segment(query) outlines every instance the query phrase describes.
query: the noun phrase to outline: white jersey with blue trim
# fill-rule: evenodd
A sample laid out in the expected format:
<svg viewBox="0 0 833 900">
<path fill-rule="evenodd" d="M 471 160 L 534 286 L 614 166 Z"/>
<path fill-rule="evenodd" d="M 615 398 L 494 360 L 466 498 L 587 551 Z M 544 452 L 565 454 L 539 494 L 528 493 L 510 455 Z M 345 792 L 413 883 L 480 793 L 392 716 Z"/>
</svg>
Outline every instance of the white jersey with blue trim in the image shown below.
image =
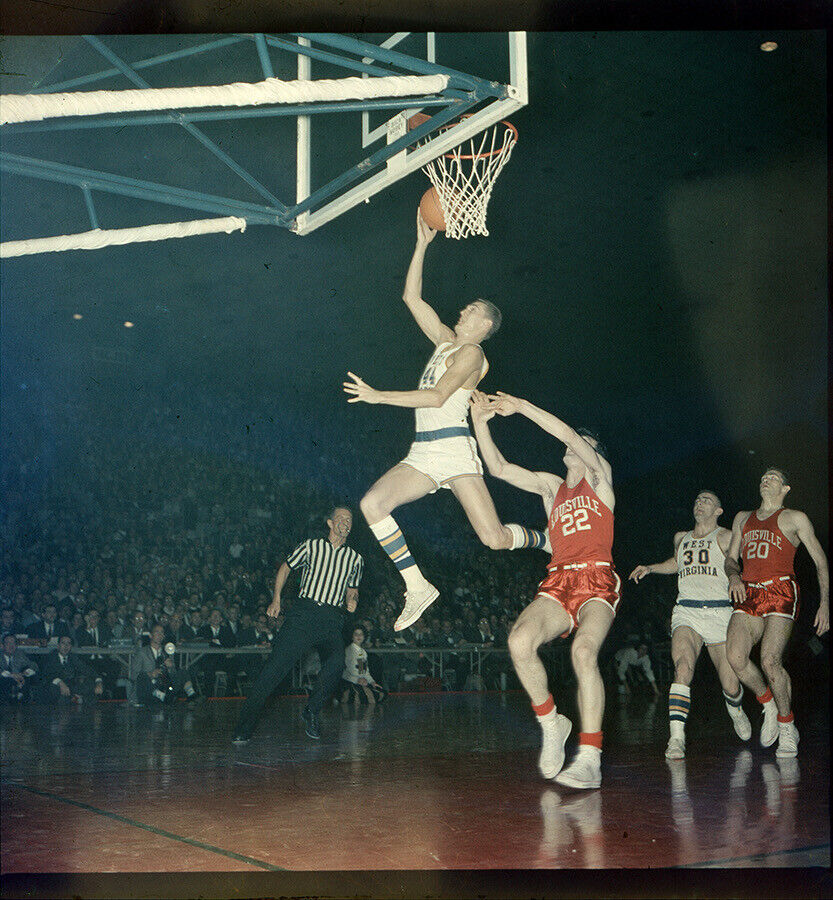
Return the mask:
<svg viewBox="0 0 833 900">
<path fill-rule="evenodd" d="M 678 569 L 678 600 L 694 600 L 698 601 L 727 600 L 729 596 L 728 578 L 724 570 L 725 555 L 719 545 L 717 536 L 720 529 L 717 528 L 702 538 L 695 538 L 692 531 L 686 533 L 677 549 L 676 557 Z"/>
<path fill-rule="evenodd" d="M 467 419 L 470 399 L 473 389 L 461 387 L 453 392 L 440 408 L 416 408 L 415 413 L 417 435 L 436 432 L 450 428 L 456 429 L 456 435 L 463 434 L 458 429 L 462 428 L 469 434 Z M 434 388 L 448 368 L 450 357 L 464 345 L 455 346 L 452 342 L 445 342 L 437 345 L 422 374 L 418 387 L 421 391 Z M 488 369 L 488 363 L 484 356 L 478 381 L 484 377 Z"/>
</svg>

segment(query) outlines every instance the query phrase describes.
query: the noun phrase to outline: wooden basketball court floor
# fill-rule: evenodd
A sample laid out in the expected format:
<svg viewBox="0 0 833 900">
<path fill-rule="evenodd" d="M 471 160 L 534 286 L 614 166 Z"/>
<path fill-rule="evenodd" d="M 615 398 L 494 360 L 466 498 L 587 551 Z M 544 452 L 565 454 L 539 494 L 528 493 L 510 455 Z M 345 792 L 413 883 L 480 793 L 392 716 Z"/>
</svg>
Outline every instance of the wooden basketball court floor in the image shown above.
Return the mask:
<svg viewBox="0 0 833 900">
<path fill-rule="evenodd" d="M 687 884 L 707 893 L 710 878 L 724 878 L 728 896 L 791 896 L 800 883 L 802 896 L 830 896 L 829 755 L 827 710 L 796 712 L 801 734 L 798 760 L 780 761 L 757 744 L 760 713 L 752 702 L 753 739 L 745 746 L 735 737 L 720 701 L 693 708 L 686 761 L 671 763 L 663 758 L 667 731 L 667 699 L 608 697 L 602 788 L 591 792 L 570 791 L 540 778 L 536 766 L 539 732 L 523 693 L 395 694 L 375 709 L 325 708 L 320 742 L 306 738 L 299 716 L 304 697 L 275 697 L 249 744 L 238 748 L 230 744 L 240 700 L 213 700 L 192 708 L 182 701 L 168 708 L 135 709 L 121 702 L 58 711 L 31 704 L 4 710 L 0 735 L 2 742 L 2 892 L 4 896 L 580 896 L 676 895 Z"/>
</svg>

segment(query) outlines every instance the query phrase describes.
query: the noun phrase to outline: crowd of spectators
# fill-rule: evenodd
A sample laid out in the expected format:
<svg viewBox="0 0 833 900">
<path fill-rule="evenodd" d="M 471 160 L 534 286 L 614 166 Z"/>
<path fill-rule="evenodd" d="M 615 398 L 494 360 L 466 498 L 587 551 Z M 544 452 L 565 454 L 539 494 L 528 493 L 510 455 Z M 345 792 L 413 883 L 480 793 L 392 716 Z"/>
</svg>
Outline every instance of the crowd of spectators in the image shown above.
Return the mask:
<svg viewBox="0 0 833 900">
<path fill-rule="evenodd" d="M 186 398 L 184 389 L 173 384 L 165 404 L 143 404 L 126 417 L 119 409 L 91 416 L 88 407 L 51 401 L 48 436 L 42 426 L 6 432 L 1 476 L 5 515 L 0 526 L 7 551 L 0 565 L 0 631 L 42 640 L 69 638 L 74 646 L 102 646 L 114 641 L 147 645 L 154 625 L 163 626 L 164 640 L 177 644 L 197 640 L 222 647 L 268 645 L 283 622 L 267 617 L 276 570 L 289 551 L 308 535 L 324 532 L 326 511 L 336 502 L 352 506 L 382 468 L 378 458 L 402 451 L 373 434 L 374 454 L 369 459 L 357 437 L 329 439 L 346 431 L 337 411 L 325 413 L 314 429 L 287 412 L 279 422 L 271 416 L 250 424 L 234 395 L 210 399 Z M 480 546 L 469 527 L 444 516 L 448 498 L 436 497 L 433 510 L 408 520 L 409 543 L 442 597 L 411 629 L 397 633 L 391 628 L 402 607 L 402 582 L 358 516 L 350 542 L 367 560 L 357 613 L 345 620 L 345 645 L 357 626 L 362 627 L 372 677 L 389 691 L 438 676 L 425 649 L 505 648 L 509 629 L 542 577 L 546 560 L 541 552 L 496 553 Z M 206 695 L 214 692 L 216 670 L 227 671 L 230 690 L 239 692 L 264 659 L 256 654 L 235 656 L 205 655 L 195 675 Z M 468 654 L 444 655 L 443 685 L 458 689 L 472 683 Z M 117 694 L 118 665 L 109 657 L 83 657 L 107 697 Z M 495 688 L 513 676 L 503 653 L 485 658 L 478 685 Z M 412 649 L 411 654 L 373 654 L 380 648 Z M 561 641 L 554 650 L 566 660 Z M 663 622 L 653 625 L 662 640 Z"/>
</svg>

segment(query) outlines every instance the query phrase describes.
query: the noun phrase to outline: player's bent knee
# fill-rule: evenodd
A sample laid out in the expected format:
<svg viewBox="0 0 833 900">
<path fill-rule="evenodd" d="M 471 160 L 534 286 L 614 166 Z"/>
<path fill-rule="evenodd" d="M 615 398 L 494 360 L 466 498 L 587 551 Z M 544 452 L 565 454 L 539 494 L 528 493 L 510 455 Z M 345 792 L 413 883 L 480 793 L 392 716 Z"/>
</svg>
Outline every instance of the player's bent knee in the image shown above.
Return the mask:
<svg viewBox="0 0 833 900">
<path fill-rule="evenodd" d="M 576 671 L 585 671 L 595 668 L 597 664 L 597 650 L 593 645 L 578 640 L 574 640 L 571 650 L 571 660 Z"/>
<path fill-rule="evenodd" d="M 764 673 L 770 680 L 772 676 L 777 676 L 782 671 L 782 663 L 780 658 L 777 654 L 767 653 L 762 653 L 761 658 L 761 667 Z"/>
<path fill-rule="evenodd" d="M 362 513 L 366 521 L 370 524 L 374 524 L 382 519 L 392 511 L 383 503 L 380 495 L 371 489 L 368 493 L 363 496 L 359 504 Z"/>
<path fill-rule="evenodd" d="M 522 625 L 514 628 L 510 633 L 507 640 L 508 649 L 513 660 L 522 660 L 530 657 L 534 654 L 536 649 L 532 629 Z"/>
<path fill-rule="evenodd" d="M 681 684 L 689 684 L 692 679 L 694 666 L 689 658 L 674 659 L 675 673 L 675 682 Z"/>
<path fill-rule="evenodd" d="M 744 652 L 742 647 L 729 646 L 727 643 L 727 652 L 726 650 L 727 661 L 734 672 L 738 674 L 743 671 L 748 663 L 749 659 L 748 653 Z"/>
</svg>

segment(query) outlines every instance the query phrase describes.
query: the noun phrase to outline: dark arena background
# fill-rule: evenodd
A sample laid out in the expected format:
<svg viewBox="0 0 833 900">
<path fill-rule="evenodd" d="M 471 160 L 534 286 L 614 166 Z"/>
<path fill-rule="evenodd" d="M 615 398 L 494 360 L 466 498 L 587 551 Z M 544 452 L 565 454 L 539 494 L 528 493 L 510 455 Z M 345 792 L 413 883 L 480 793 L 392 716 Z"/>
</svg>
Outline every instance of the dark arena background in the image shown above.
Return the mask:
<svg viewBox="0 0 833 900">
<path fill-rule="evenodd" d="M 72 650 L 104 675 L 105 692 L 76 702 L 45 702 L 47 684 L 4 695 L 1 730 L 0 893 L 5 897 L 257 897 L 830 896 L 829 637 L 813 633 L 820 583 L 804 546 L 795 555 L 802 605 L 785 657 L 801 741 L 796 760 L 780 760 L 759 745 L 760 706 L 744 693 L 754 736 L 744 745 L 730 727 L 714 668 L 704 652 L 694 674 L 685 761 L 666 761 L 673 576 L 625 581 L 635 566 L 671 557 L 675 532 L 691 528 L 693 499 L 704 488 L 720 495 L 726 528 L 738 510 L 757 508 L 759 480 L 769 465 L 790 473 L 789 506 L 806 512 L 826 553 L 829 549 L 827 377 L 828 330 L 827 37 L 825 16 L 810 4 L 796 20 L 747 18 L 648 22 L 648 15 L 520 13 L 517 23 L 486 19 L 468 27 L 453 2 L 435 40 L 443 64 L 487 77 L 499 30 L 527 29 L 529 103 L 509 117 L 521 135 L 490 199 L 487 237 L 435 238 L 426 254 L 423 295 L 447 324 L 477 296 L 500 306 L 504 325 L 484 346 L 491 367 L 480 387 L 523 397 L 574 425 L 596 429 L 609 450 L 616 493 L 614 560 L 623 581 L 622 603 L 599 658 L 606 691 L 602 788 L 573 793 L 537 774 L 540 732 L 507 653 L 507 633 L 546 571 L 543 552 L 484 549 L 450 491 L 439 491 L 395 513 L 416 559 L 442 593 L 415 629 L 392 631 L 403 600 L 401 580 L 362 519 L 358 501 L 375 479 L 407 454 L 414 430 L 412 410 L 349 402 L 341 387 L 349 369 L 380 390 L 413 390 L 431 349 L 401 300 L 425 177 L 417 170 L 308 235 L 256 223 L 236 233 L 2 259 L 1 600 L 4 627 L 40 667 L 47 658 L 34 635 L 49 603 L 77 629 L 93 609 L 122 635 L 103 652 Z M 179 662 L 190 665 L 198 699 L 139 703 L 130 677 L 133 622 L 205 621 L 213 612 L 252 628 L 271 600 L 277 568 L 301 539 L 326 535 L 326 514 L 336 504 L 353 510 L 352 545 L 366 560 L 356 613 L 345 616 L 344 642 L 363 626 L 372 674 L 390 693 L 375 706 L 335 695 L 322 710 L 320 740 L 308 738 L 300 714 L 321 661 L 307 654 L 271 697 L 249 744 L 231 744 L 238 712 L 266 651 L 253 646 L 212 654 L 178 639 Z M 182 0 L 104 13 L 70 8 L 55 22 L 35 3 L 4 4 L 2 94 L 22 94 L 79 79 L 110 66 L 89 34 L 120 60 L 138 61 L 244 32 L 249 36 L 224 52 L 183 55 L 177 69 L 143 69 L 150 86 L 223 84 L 264 78 L 252 32 L 335 31 L 378 44 L 398 30 L 433 27 L 432 9 L 366 19 L 315 7 L 315 22 L 258 21 L 244 10 L 211 12 Z M 161 126 L 31 132 L 2 129 L 2 152 L 261 203 L 261 198 L 181 129 Z M 2 169 L 0 223 L 4 241 L 83 232 L 92 226 L 78 186 L 16 174 Z M 295 118 L 205 123 L 202 132 L 279 196 L 294 194 Z M 361 158 L 359 116 L 313 115 L 313 176 L 329 180 Z M 490 422 L 504 457 L 527 468 L 563 474 L 563 446 L 519 415 Z M 188 218 L 188 211 L 92 191 L 102 229 Z M 568 642 L 556 640 L 542 654 L 558 709 L 579 728 Z M 545 526 L 541 500 L 485 476 L 502 520 Z M 637 678 L 621 691 L 614 654 L 634 642 L 646 644 L 659 691 Z M 107 79 L 79 90 L 135 87 L 116 67 Z M 290 608 L 299 583 L 293 575 L 283 596 Z M 491 639 L 471 631 L 485 618 Z"/>
</svg>

